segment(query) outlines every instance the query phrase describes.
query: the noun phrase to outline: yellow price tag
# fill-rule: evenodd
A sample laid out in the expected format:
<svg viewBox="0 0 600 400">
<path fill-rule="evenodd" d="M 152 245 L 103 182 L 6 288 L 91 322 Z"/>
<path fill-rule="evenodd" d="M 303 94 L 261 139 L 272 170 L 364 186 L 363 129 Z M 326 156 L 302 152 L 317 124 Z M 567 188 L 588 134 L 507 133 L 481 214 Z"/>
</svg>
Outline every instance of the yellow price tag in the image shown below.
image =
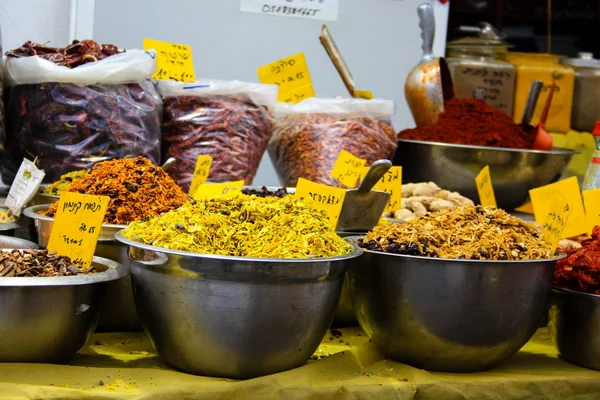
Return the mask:
<svg viewBox="0 0 600 400">
<path fill-rule="evenodd" d="M 354 90 L 353 94 L 355 98 L 360 98 L 364 99 L 371 100 L 374 98 L 372 92 L 363 90 Z"/>
<path fill-rule="evenodd" d="M 259 81 L 264 84 L 276 84 L 279 86 L 278 101 L 296 103 L 310 97 L 314 97 L 315 95 L 309 71 L 305 58 L 304 53 L 299 53 L 294 55 L 263 66 L 257 69 Z"/>
<path fill-rule="evenodd" d="M 154 49 L 156 52 L 156 63 L 157 67 L 156 71 L 153 75 L 153 78 L 159 80 L 167 80 L 174 79 L 183 82 L 195 82 L 195 77 L 191 46 L 183 44 L 178 44 L 143 38 L 143 44 L 144 50 Z"/>
<path fill-rule="evenodd" d="M 195 193 L 192 197 L 197 200 L 204 199 L 208 199 L 220 196 L 228 197 L 240 194 L 244 184 L 243 180 L 238 181 L 218 183 L 201 184 L 198 188 Z"/>
<path fill-rule="evenodd" d="M 212 162 L 212 157 L 208 155 L 199 155 L 196 163 L 194 173 L 188 194 L 191 196 L 196 192 L 199 186 L 205 183 L 208 177 L 210 169 Z"/>
<path fill-rule="evenodd" d="M 573 237 L 587 232 L 586 218 L 580 189 L 577 177 L 572 177 L 567 179 L 535 189 L 529 191 L 536 221 L 538 225 L 542 226 L 552 207 L 552 199 L 555 197 L 561 197 L 565 199 L 570 209 L 570 214 L 569 219 L 563 233 L 563 238 Z"/>
<path fill-rule="evenodd" d="M 362 168 L 365 164 L 366 160 L 355 156 L 345 150 L 341 150 L 330 174 L 331 177 L 339 180 L 344 185 L 351 188 L 356 187 L 359 177 L 360 177 Z"/>
<path fill-rule="evenodd" d="M 48 244 L 48 250 L 53 251 L 60 255 L 70 257 L 73 263 L 85 268 L 90 267 L 110 197 L 105 196 L 97 196 L 81 194 L 76 192 L 62 192 L 59 200 L 58 206 Z"/>
<path fill-rule="evenodd" d="M 346 189 L 337 188 L 312 182 L 303 178 L 299 178 L 296 188 L 295 195 L 300 198 L 306 198 L 311 199 L 316 207 L 326 211 L 331 225 L 335 228 L 337 224 L 343 204 L 346 192 Z"/>
<path fill-rule="evenodd" d="M 393 166 L 386 173 L 377 183 L 373 188 L 375 190 L 380 190 L 390 194 L 390 200 L 385 210 L 387 212 L 393 212 L 401 208 L 402 194 L 402 166 Z M 359 178 L 359 182 L 363 180 L 370 167 L 363 167 Z"/>
<path fill-rule="evenodd" d="M 550 208 L 547 215 L 544 220 L 542 227 L 542 231 L 544 239 L 550 246 L 552 251 L 555 251 L 561 238 L 562 238 L 570 216 L 571 209 L 566 199 L 560 196 L 553 196 L 549 201 Z"/>
<path fill-rule="evenodd" d="M 587 227 L 587 231 L 590 235 L 595 226 L 600 226 L 600 189 L 594 189 L 592 190 L 587 190 L 583 192 L 583 196 L 586 214 Z"/>
<path fill-rule="evenodd" d="M 480 200 L 480 204 L 483 206 L 490 206 L 497 207 L 496 201 L 491 178 L 489 166 L 485 166 L 477 176 L 475 180 Z"/>
</svg>

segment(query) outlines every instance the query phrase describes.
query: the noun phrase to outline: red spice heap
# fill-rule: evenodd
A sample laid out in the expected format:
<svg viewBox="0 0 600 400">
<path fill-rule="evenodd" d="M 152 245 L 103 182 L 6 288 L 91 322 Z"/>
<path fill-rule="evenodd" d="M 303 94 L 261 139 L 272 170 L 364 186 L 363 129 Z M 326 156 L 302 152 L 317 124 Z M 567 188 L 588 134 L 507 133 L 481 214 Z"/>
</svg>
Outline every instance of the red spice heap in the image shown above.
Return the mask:
<svg viewBox="0 0 600 400">
<path fill-rule="evenodd" d="M 48 60 L 58 65 L 73 68 L 85 64 L 101 60 L 110 56 L 123 52 L 113 45 L 109 44 L 99 44 L 92 40 L 74 40 L 71 45 L 64 48 L 56 48 L 38 44 L 30 41 L 25 42 L 21 47 L 6 52 L 6 56 L 18 58 L 24 57 L 37 56 Z"/>
<path fill-rule="evenodd" d="M 586 239 L 581 242 L 582 247 L 578 249 L 563 250 L 568 254 L 568 257 L 557 262 L 554 275 L 554 285 L 567 289 L 600 295 L 600 226 L 596 226 L 593 230 L 591 238 Z"/>
<path fill-rule="evenodd" d="M 525 132 L 520 125 L 515 124 L 512 119 L 500 111 L 488 105 L 482 100 L 463 98 L 452 98 L 444 103 L 444 111 L 439 117 L 438 121 L 421 129 L 407 129 L 398 133 L 398 139 L 407 139 L 458 144 L 499 147 L 523 149 L 532 149 L 535 136 L 535 132 Z"/>
</svg>

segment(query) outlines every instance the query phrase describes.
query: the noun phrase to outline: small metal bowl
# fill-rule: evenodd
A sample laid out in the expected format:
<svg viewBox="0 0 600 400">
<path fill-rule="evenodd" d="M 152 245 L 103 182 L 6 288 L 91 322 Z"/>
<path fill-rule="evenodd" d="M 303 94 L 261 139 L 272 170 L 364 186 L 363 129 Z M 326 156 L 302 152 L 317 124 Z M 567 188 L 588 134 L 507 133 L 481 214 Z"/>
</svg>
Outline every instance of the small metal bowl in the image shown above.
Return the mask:
<svg viewBox="0 0 600 400">
<path fill-rule="evenodd" d="M 103 310 L 98 327 L 98 331 L 115 332 L 142 331 L 142 326 L 134 302 L 130 277 L 107 284 L 107 295 Z M 116 261 L 129 271 L 130 263 L 127 253 L 127 247 L 115 240 L 115 234 L 127 226 L 125 225 L 103 224 L 94 255 Z M 46 248 L 49 240 L 54 218 L 40 215 L 38 212 L 48 209 L 49 205 L 43 205 L 30 207 L 24 210 L 24 214 L 33 219 L 38 237 L 38 243 L 41 248 Z"/>
<path fill-rule="evenodd" d="M 591 294 L 553 287 L 548 326 L 549 331 L 561 357 L 569 362 L 583 367 L 600 371 L 600 296 Z"/>
<path fill-rule="evenodd" d="M 557 258 L 529 261 L 495 261 L 444 259 L 401 255 L 365 250 L 363 256 L 352 262 L 348 274 L 351 298 L 359 323 L 372 340 L 393 359 L 426 370 L 448 372 L 473 372 L 487 370 L 499 364 L 517 352 L 534 334 L 545 311 L 556 261 L 566 256 L 562 252 Z"/>
<path fill-rule="evenodd" d="M 31 206 L 48 205 L 52 204 L 60 199 L 60 195 L 52 195 L 46 194 L 42 192 L 42 189 L 36 193 L 30 204 Z"/>
<path fill-rule="evenodd" d="M 32 220 L 28 218 L 23 214 L 19 215 L 21 216 L 15 218 L 13 222 L 0 223 L 0 235 L 10 236 L 14 236 L 16 229 L 26 228 L 32 225 Z M 4 211 L 9 210 L 5 207 L 0 207 L 0 209 Z"/>
<path fill-rule="evenodd" d="M 23 362 L 56 363 L 66 361 L 75 354 L 93 333 L 99 318 L 107 284 L 125 278 L 129 274 L 121 265 L 113 261 L 94 256 L 93 263 L 101 272 L 85 275 L 58 277 L 0 277 L 0 342 L 0 362 Z"/>
<path fill-rule="evenodd" d="M 403 183 L 433 181 L 444 189 L 458 192 L 476 202 L 480 201 L 474 179 L 484 166 L 489 165 L 498 207 L 507 210 L 513 210 L 525 203 L 529 195 L 529 190 L 555 182 L 559 179 L 563 171 L 577 151 L 557 148 L 550 151 L 526 150 L 491 147 L 460 145 L 410 140 L 398 140 L 398 146 L 393 161 L 394 165 L 403 166 Z"/>
<path fill-rule="evenodd" d="M 359 256 L 363 252 L 356 245 L 352 254 L 327 258 L 287 259 L 267 259 L 210 255 L 171 250 L 145 245 L 125 238 L 117 232 L 116 239 L 130 246 L 131 269 L 135 300 L 144 327 L 160 357 L 180 370 L 193 374 L 241 379 L 261 376 L 295 368 L 305 363 L 318 347 L 332 320 L 340 297 L 344 275 L 350 260 Z"/>
</svg>

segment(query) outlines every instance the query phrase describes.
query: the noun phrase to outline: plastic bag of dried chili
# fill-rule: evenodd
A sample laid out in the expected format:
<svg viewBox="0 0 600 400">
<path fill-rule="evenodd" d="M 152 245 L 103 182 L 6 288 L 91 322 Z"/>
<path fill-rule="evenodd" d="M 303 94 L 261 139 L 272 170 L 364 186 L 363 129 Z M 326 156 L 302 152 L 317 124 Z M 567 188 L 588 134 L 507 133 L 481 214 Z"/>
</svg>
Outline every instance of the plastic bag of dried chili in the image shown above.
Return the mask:
<svg viewBox="0 0 600 400">
<path fill-rule="evenodd" d="M 164 102 L 163 149 L 163 159 L 174 156 L 177 160 L 167 172 L 183 189 L 188 190 L 192 179 L 198 155 L 209 155 L 213 159 L 208 178 L 208 182 L 220 182 L 244 180 L 247 185 L 251 185 L 273 131 L 273 120 L 269 110 L 276 104 L 278 91 L 277 86 L 235 81 L 201 80 L 194 83 L 185 83 L 170 81 L 162 81 L 157 84 Z"/>
<path fill-rule="evenodd" d="M 338 98 L 310 98 L 296 104 L 279 104 L 275 109 L 276 124 L 274 136 L 268 146 L 269 154 L 282 184 L 287 187 L 294 187 L 300 177 L 331 186 L 345 187 L 336 179 L 329 176 L 341 150 L 345 150 L 356 156 L 367 160 L 367 166 L 379 159 L 390 158 L 396 149 L 397 143 L 390 119 L 396 111 L 393 101 Z"/>
<path fill-rule="evenodd" d="M 94 41 L 76 42 L 70 46 L 72 54 L 67 49 L 56 49 L 28 43 L 17 50 L 35 48 L 39 54 L 50 51 L 53 56 L 48 59 L 22 51 L 16 56 L 6 57 L 6 77 L 10 90 L 7 112 L 8 125 L 7 134 L 9 144 L 18 166 L 23 157 L 38 158 L 37 165 L 46 172 L 45 182 L 57 181 L 62 174 L 75 170 L 90 168 L 97 161 L 128 156 L 144 156 L 156 163 L 160 162 L 162 103 L 159 93 L 150 78 L 156 67 L 153 53 L 140 50 L 135 50 L 119 53 L 113 45 L 102 45 L 101 49 Z M 94 57 L 86 63 L 70 68 L 57 62 L 64 64 L 64 57 Z"/>
</svg>

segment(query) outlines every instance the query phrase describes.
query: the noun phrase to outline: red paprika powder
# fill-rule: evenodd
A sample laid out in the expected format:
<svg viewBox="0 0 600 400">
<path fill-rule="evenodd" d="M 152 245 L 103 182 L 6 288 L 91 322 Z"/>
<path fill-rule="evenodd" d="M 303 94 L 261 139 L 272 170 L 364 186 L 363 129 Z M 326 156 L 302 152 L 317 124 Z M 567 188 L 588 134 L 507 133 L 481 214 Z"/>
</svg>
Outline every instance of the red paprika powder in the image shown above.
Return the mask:
<svg viewBox="0 0 600 400">
<path fill-rule="evenodd" d="M 515 124 L 512 119 L 500 111 L 486 104 L 484 100 L 465 98 L 452 98 L 444 103 L 444 112 L 440 114 L 438 121 L 421 129 L 407 129 L 398 133 L 398 139 L 407 139 L 469 145 L 499 147 L 521 149 L 532 149 L 535 138 L 535 130 L 528 132 L 520 125 Z"/>
</svg>

